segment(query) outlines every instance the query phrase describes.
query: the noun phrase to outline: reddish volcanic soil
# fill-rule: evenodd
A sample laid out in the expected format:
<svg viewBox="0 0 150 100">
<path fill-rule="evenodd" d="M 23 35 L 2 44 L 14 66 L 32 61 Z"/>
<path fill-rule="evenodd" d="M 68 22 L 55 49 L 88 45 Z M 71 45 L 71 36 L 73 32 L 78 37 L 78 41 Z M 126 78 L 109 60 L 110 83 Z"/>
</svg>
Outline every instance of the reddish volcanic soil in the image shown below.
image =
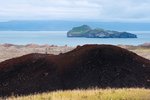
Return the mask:
<svg viewBox="0 0 150 100">
<path fill-rule="evenodd" d="M 116 46 L 106 45 L 86 45 L 84 46 L 78 47 L 72 51 L 62 54 L 58 55 L 38 54 L 31 54 L 16 58 L 5 61 L 0 64 L 0 96 L 8 96 L 12 94 L 19 95 L 25 95 L 33 93 L 51 91 L 56 90 L 60 90 L 82 88 L 84 89 L 94 87 L 104 88 L 109 87 L 113 87 L 117 88 L 122 87 L 141 87 L 150 88 L 150 60 L 148 60 L 139 56 L 134 53 Z"/>
</svg>

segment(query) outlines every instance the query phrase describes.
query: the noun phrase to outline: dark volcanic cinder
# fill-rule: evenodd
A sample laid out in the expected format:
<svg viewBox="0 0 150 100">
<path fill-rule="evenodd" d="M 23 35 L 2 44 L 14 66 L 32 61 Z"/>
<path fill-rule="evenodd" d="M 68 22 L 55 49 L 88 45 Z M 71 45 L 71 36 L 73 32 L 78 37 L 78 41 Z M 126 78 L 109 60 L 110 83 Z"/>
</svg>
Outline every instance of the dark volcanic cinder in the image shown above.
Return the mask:
<svg viewBox="0 0 150 100">
<path fill-rule="evenodd" d="M 25 95 L 33 93 L 37 93 L 56 90 L 64 89 L 73 89 L 80 88 L 84 89 L 94 87 L 104 88 L 109 87 L 113 87 L 117 88 L 124 87 L 141 87 L 150 88 L 150 61 L 137 55 L 134 53 L 116 46 L 106 45 L 85 45 L 83 46 L 78 46 L 77 48 L 70 52 L 58 55 L 38 54 L 31 54 L 16 58 L 5 61 L 0 64 L 0 96 L 8 96 L 12 94 L 19 95 Z"/>
</svg>

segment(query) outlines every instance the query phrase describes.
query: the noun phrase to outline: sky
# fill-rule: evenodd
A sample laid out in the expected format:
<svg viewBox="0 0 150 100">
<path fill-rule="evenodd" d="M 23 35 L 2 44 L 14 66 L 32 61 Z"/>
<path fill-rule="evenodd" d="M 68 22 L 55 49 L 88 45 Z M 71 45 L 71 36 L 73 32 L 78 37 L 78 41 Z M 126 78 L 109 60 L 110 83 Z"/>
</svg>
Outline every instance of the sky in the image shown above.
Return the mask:
<svg viewBox="0 0 150 100">
<path fill-rule="evenodd" d="M 98 21 L 117 22 L 150 22 L 150 0 L 0 0 L 0 21 L 19 20 L 75 20 L 79 21 L 83 20 L 94 21 Z"/>
</svg>

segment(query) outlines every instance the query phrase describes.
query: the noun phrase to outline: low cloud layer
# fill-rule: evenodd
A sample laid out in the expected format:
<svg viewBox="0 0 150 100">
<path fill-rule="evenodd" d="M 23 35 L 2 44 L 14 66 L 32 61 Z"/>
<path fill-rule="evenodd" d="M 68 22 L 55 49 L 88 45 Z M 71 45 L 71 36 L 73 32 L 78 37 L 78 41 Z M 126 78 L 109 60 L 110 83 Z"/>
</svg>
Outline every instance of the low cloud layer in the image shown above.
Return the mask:
<svg viewBox="0 0 150 100">
<path fill-rule="evenodd" d="M 110 21 L 130 22 L 150 22 L 150 12 L 149 14 L 150 8 L 150 0 L 0 0 L 0 19 L 1 21 L 6 20 L 52 20 L 56 19 L 59 20 L 83 20 Z"/>
</svg>

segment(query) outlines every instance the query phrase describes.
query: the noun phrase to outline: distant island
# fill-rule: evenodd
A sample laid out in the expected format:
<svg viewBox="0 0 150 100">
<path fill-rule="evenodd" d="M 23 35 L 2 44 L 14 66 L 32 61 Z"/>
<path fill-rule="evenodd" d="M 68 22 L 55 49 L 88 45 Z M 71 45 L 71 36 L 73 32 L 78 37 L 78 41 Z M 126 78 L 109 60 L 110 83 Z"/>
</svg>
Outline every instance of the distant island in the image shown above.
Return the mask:
<svg viewBox="0 0 150 100">
<path fill-rule="evenodd" d="M 86 25 L 82 25 L 82 26 L 71 28 L 73 29 L 67 32 L 67 37 L 79 37 L 94 38 L 136 38 L 138 37 L 134 34 L 126 32 L 121 32 L 109 30 L 105 30 L 100 28 L 92 29 L 90 26 Z"/>
</svg>

